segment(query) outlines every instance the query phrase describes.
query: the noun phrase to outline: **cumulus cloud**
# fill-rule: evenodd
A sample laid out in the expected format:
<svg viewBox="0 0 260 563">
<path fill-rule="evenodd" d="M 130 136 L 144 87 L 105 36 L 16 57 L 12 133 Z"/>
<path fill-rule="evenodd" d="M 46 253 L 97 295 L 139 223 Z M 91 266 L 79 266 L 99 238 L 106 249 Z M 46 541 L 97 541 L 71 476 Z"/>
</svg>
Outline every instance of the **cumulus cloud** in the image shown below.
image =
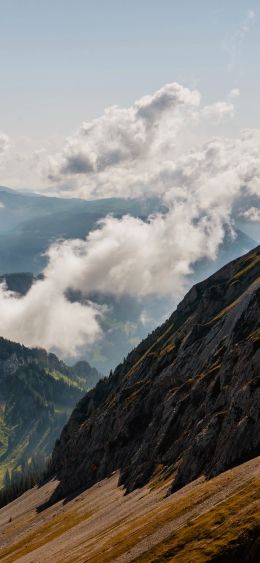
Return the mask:
<svg viewBox="0 0 260 563">
<path fill-rule="evenodd" d="M 208 127 L 215 126 L 224 119 L 234 117 L 235 105 L 229 100 L 215 102 L 209 105 L 201 106 L 201 97 L 199 91 L 186 88 L 176 83 L 166 85 L 151 95 L 144 96 L 127 109 L 116 106 L 108 108 L 101 117 L 88 122 L 83 122 L 81 126 L 66 142 L 63 151 L 49 158 L 48 176 L 57 190 L 62 194 L 72 195 L 87 198 L 120 196 L 125 197 L 134 197 L 151 193 L 153 189 L 149 178 L 159 169 L 163 169 L 165 163 L 176 158 L 191 141 L 193 131 L 195 136 L 202 120 Z"/>
<path fill-rule="evenodd" d="M 130 108 L 109 108 L 101 117 L 83 125 L 67 142 L 63 151 L 51 159 L 51 176 L 62 190 L 73 185 L 73 194 L 104 197 L 109 195 L 125 197 L 156 195 L 163 200 L 165 212 L 152 215 L 146 220 L 129 216 L 118 218 L 107 215 L 84 240 L 59 241 L 50 247 L 47 254 L 48 261 L 43 280 L 38 280 L 25 297 L 20 298 L 0 288 L 0 333 L 4 336 L 32 345 L 42 345 L 49 349 L 54 348 L 65 354 L 76 354 L 80 347 L 91 344 L 101 335 L 100 321 L 106 311 L 87 299 L 91 293 L 118 296 L 129 295 L 141 300 L 148 296 L 182 296 L 187 288 L 187 278 L 197 261 L 203 258 L 214 260 L 227 229 L 234 229 L 234 208 L 248 212 L 247 197 L 260 195 L 260 130 L 246 130 L 236 139 L 221 138 L 216 136 L 197 146 L 190 146 L 190 136 L 187 144 L 187 132 L 195 131 L 194 138 L 201 122 L 215 122 L 234 113 L 234 105 L 228 102 L 219 102 L 201 107 L 199 93 L 175 84 L 167 85 L 154 94 L 140 99 Z M 81 303 L 71 303 L 67 297 L 69 290 L 80 291 L 86 301 Z"/>
<path fill-rule="evenodd" d="M 99 320 L 104 313 L 104 309 L 88 301 L 82 304 L 70 302 L 65 295 L 66 287 L 62 282 L 61 275 L 58 284 L 58 276 L 52 277 L 48 274 L 48 277 L 35 283 L 25 297 L 20 297 L 16 294 L 7 290 L 4 284 L 0 284 L 0 306 L 1 310 L 0 325 L 0 335 L 22 343 L 29 346 L 38 346 L 53 350 L 67 356 L 75 356 L 83 346 L 90 345 L 101 336 Z"/>
<path fill-rule="evenodd" d="M 92 185 L 84 195 L 88 196 L 97 194 L 99 184 L 103 185 L 103 192 L 109 191 L 107 184 L 118 183 L 118 175 L 123 176 L 130 167 L 136 166 L 150 156 L 154 148 L 157 155 L 162 145 L 169 145 L 169 138 L 173 142 L 180 128 L 186 119 L 191 117 L 193 110 L 200 104 L 200 96 L 197 90 L 192 91 L 176 83 L 166 85 L 152 95 L 146 95 L 129 108 L 122 108 L 115 106 L 107 108 L 102 116 L 89 122 L 83 122 L 78 131 L 71 137 L 67 139 L 63 152 L 50 158 L 49 179 L 57 183 L 71 185 L 71 179 L 76 177 L 78 184 L 83 186 L 87 183 Z M 111 177 L 115 170 L 117 178 Z"/>
<path fill-rule="evenodd" d="M 242 212 L 241 213 L 240 215 L 247 220 L 255 222 L 260 221 L 260 209 L 256 207 L 250 207 L 250 208 Z"/>
<path fill-rule="evenodd" d="M 68 272 L 67 262 L 74 260 L 73 277 L 67 282 L 75 289 L 88 293 L 94 291 L 119 295 L 126 294 L 141 297 L 153 294 L 162 295 L 169 295 L 174 291 L 183 291 L 186 276 L 192 271 L 193 263 L 202 258 L 214 259 L 225 234 L 225 229 L 233 227 L 233 209 L 236 202 L 245 207 L 248 195 L 258 195 L 260 187 L 260 136 L 258 131 L 244 131 L 238 139 L 214 139 L 200 147 L 180 156 L 176 161 L 167 162 L 149 178 L 149 185 L 153 186 L 155 191 L 160 192 L 168 211 L 164 214 L 156 214 L 146 221 L 128 216 L 119 219 L 109 216 L 100 222 L 99 227 L 88 235 L 85 241 L 68 241 L 52 246 L 49 252 L 50 263 L 45 273 L 53 275 L 52 269 Z"/>
<path fill-rule="evenodd" d="M 205 117 L 212 120 L 212 119 L 217 121 L 218 122 L 222 120 L 224 118 L 228 116 L 233 118 L 234 112 L 234 106 L 232 103 L 224 102 L 216 102 L 216 103 L 206 106 L 203 108 L 201 114 Z"/>
<path fill-rule="evenodd" d="M 233 89 L 229 92 L 228 97 L 231 99 L 238 98 L 240 96 L 240 92 L 239 88 L 235 88 Z"/>
</svg>

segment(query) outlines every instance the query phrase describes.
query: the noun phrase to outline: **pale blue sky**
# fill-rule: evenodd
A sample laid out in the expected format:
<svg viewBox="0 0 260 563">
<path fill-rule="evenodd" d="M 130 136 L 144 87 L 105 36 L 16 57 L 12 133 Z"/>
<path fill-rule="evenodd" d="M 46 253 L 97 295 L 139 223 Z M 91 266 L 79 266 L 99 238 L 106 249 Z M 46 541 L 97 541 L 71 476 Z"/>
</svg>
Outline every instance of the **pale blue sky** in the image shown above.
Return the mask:
<svg viewBox="0 0 260 563">
<path fill-rule="evenodd" d="M 0 0 L 0 185 L 51 195 L 89 199 L 116 197 L 132 198 L 158 196 L 164 205 L 165 213 L 152 215 L 148 222 L 127 216 L 120 219 L 109 216 L 86 241 L 61 241 L 49 251 L 49 266 L 42 281 L 17 305 L 16 297 L 0 292 L 0 332 L 6 337 L 31 345 L 59 348 L 62 354 L 74 354 L 75 344 L 91 344 L 99 337 L 100 307 L 70 303 L 66 298 L 70 287 L 87 295 L 94 293 L 134 297 L 141 303 L 154 296 L 179 299 L 191 282 L 192 265 L 197 261 L 215 260 L 225 233 L 236 226 L 259 238 L 248 224 L 259 225 L 258 195 L 260 184 L 260 100 L 259 50 L 260 0 Z M 36 220 L 20 226 L 27 237 Z M 115 104 L 131 108 L 125 111 L 115 107 L 103 114 L 104 108 Z M 71 334 L 64 335 L 65 318 L 69 320 Z M 6 215 L 5 202 L 0 201 L 2 217 Z M 143 316 L 149 320 L 151 313 L 148 307 Z M 90 125 L 81 123 L 102 116 Z M 56 306 L 50 310 L 48 304 L 55 301 Z"/>
<path fill-rule="evenodd" d="M 239 113 L 234 127 L 258 127 L 260 118 L 259 33 L 260 1 L 234 0 L 65 0 L 0 0 L 0 108 L 1 114 L 0 129 L 13 138 L 23 136 L 38 139 L 69 134 L 83 121 L 99 115 L 105 107 L 112 104 L 129 105 L 143 94 L 155 91 L 167 82 L 177 81 L 190 87 L 198 87 L 206 102 L 224 98 L 229 90 L 236 87 L 240 88 Z M 248 31 L 239 33 L 250 9 L 256 16 Z"/>
</svg>

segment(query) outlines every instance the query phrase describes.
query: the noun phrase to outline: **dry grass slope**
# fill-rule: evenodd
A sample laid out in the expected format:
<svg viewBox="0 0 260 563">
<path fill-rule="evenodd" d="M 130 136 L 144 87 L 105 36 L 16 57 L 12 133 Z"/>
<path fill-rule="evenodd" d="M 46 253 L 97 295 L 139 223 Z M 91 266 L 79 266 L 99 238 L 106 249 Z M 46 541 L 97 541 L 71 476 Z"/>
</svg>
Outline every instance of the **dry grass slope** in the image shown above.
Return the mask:
<svg viewBox="0 0 260 563">
<path fill-rule="evenodd" d="M 162 542 L 153 549 L 148 551 L 145 555 L 136 559 L 141 563 L 154 563 L 172 560 L 180 563 L 189 561 L 201 563 L 206 561 L 210 561 L 235 547 L 239 548 L 245 538 L 251 534 L 253 538 L 260 538 L 260 521 L 259 502 L 260 480 L 256 479 L 251 481 L 248 485 L 239 489 L 235 494 L 221 502 L 207 513 L 199 517 L 193 519 L 191 518 L 181 530 L 170 535 L 166 540 Z"/>
<path fill-rule="evenodd" d="M 256 458 L 209 481 L 200 478 L 172 495 L 165 496 L 170 482 L 164 479 L 159 467 L 150 485 L 125 496 L 122 488 L 117 487 L 117 478 L 116 474 L 81 494 L 73 500 L 65 504 L 61 501 L 41 512 L 37 512 L 37 506 L 47 500 L 56 483 L 51 482 L 42 488 L 33 490 L 0 511 L 0 560 L 4 563 L 18 562 L 23 563 L 81 563 L 85 562 L 102 563 L 110 562 L 121 563 L 136 561 L 148 563 L 160 561 L 174 561 L 183 563 L 212 561 L 223 554 L 228 547 L 238 547 L 247 534 L 259 535 L 260 523 L 260 507 L 259 496 L 260 474 L 260 458 Z"/>
</svg>

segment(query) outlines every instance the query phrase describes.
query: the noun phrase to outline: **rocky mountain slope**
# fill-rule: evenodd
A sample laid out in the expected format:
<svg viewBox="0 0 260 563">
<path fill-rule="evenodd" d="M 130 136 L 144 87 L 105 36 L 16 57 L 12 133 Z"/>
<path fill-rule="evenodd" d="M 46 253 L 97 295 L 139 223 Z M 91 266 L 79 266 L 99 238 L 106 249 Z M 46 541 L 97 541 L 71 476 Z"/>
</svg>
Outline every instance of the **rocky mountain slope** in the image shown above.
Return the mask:
<svg viewBox="0 0 260 563">
<path fill-rule="evenodd" d="M 230 263 L 205 281 L 193 287 L 169 319 L 137 347 L 109 378 L 104 379 L 79 402 L 56 444 L 52 459 L 52 474 L 58 477 L 60 484 L 52 496 L 53 501 L 82 487 L 86 488 L 119 470 L 120 480 L 128 492 L 147 483 L 156 472 L 162 476 L 171 475 L 170 490 L 174 491 L 203 474 L 209 478 L 258 454 L 260 446 L 259 386 L 260 372 L 260 329 L 259 324 L 260 246 L 253 251 Z"/>
<path fill-rule="evenodd" d="M 69 416 L 73 407 L 86 391 L 95 385 L 99 377 L 99 373 L 86 362 L 80 362 L 72 367 L 67 366 L 54 355 L 40 349 L 29 349 L 16 343 L 0 338 L 0 481 L 6 469 L 11 469 L 32 458 L 44 457 L 50 454 L 56 439 Z"/>
</svg>

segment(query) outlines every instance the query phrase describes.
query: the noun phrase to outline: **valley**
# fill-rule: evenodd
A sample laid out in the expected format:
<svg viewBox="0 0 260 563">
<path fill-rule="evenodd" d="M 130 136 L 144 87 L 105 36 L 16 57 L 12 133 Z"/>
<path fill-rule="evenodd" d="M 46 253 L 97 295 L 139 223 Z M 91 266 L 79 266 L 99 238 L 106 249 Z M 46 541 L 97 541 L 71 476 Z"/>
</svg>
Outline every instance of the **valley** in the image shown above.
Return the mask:
<svg viewBox="0 0 260 563">
<path fill-rule="evenodd" d="M 99 379 L 99 373 L 86 362 L 80 362 L 72 367 L 67 366 L 54 355 L 40 349 L 30 349 L 15 343 L 0 338 L 0 481 L 1 485 L 6 473 L 18 468 L 33 460 L 44 467 L 55 443 L 74 406 L 87 389 L 91 388 Z"/>
<path fill-rule="evenodd" d="M 83 0 L 8 1 L 1 3 L 0 172 L 0 563 L 260 563 L 260 76 L 257 64 L 260 42 L 260 3 L 256 0 L 231 0 L 227 2 Z"/>
</svg>

